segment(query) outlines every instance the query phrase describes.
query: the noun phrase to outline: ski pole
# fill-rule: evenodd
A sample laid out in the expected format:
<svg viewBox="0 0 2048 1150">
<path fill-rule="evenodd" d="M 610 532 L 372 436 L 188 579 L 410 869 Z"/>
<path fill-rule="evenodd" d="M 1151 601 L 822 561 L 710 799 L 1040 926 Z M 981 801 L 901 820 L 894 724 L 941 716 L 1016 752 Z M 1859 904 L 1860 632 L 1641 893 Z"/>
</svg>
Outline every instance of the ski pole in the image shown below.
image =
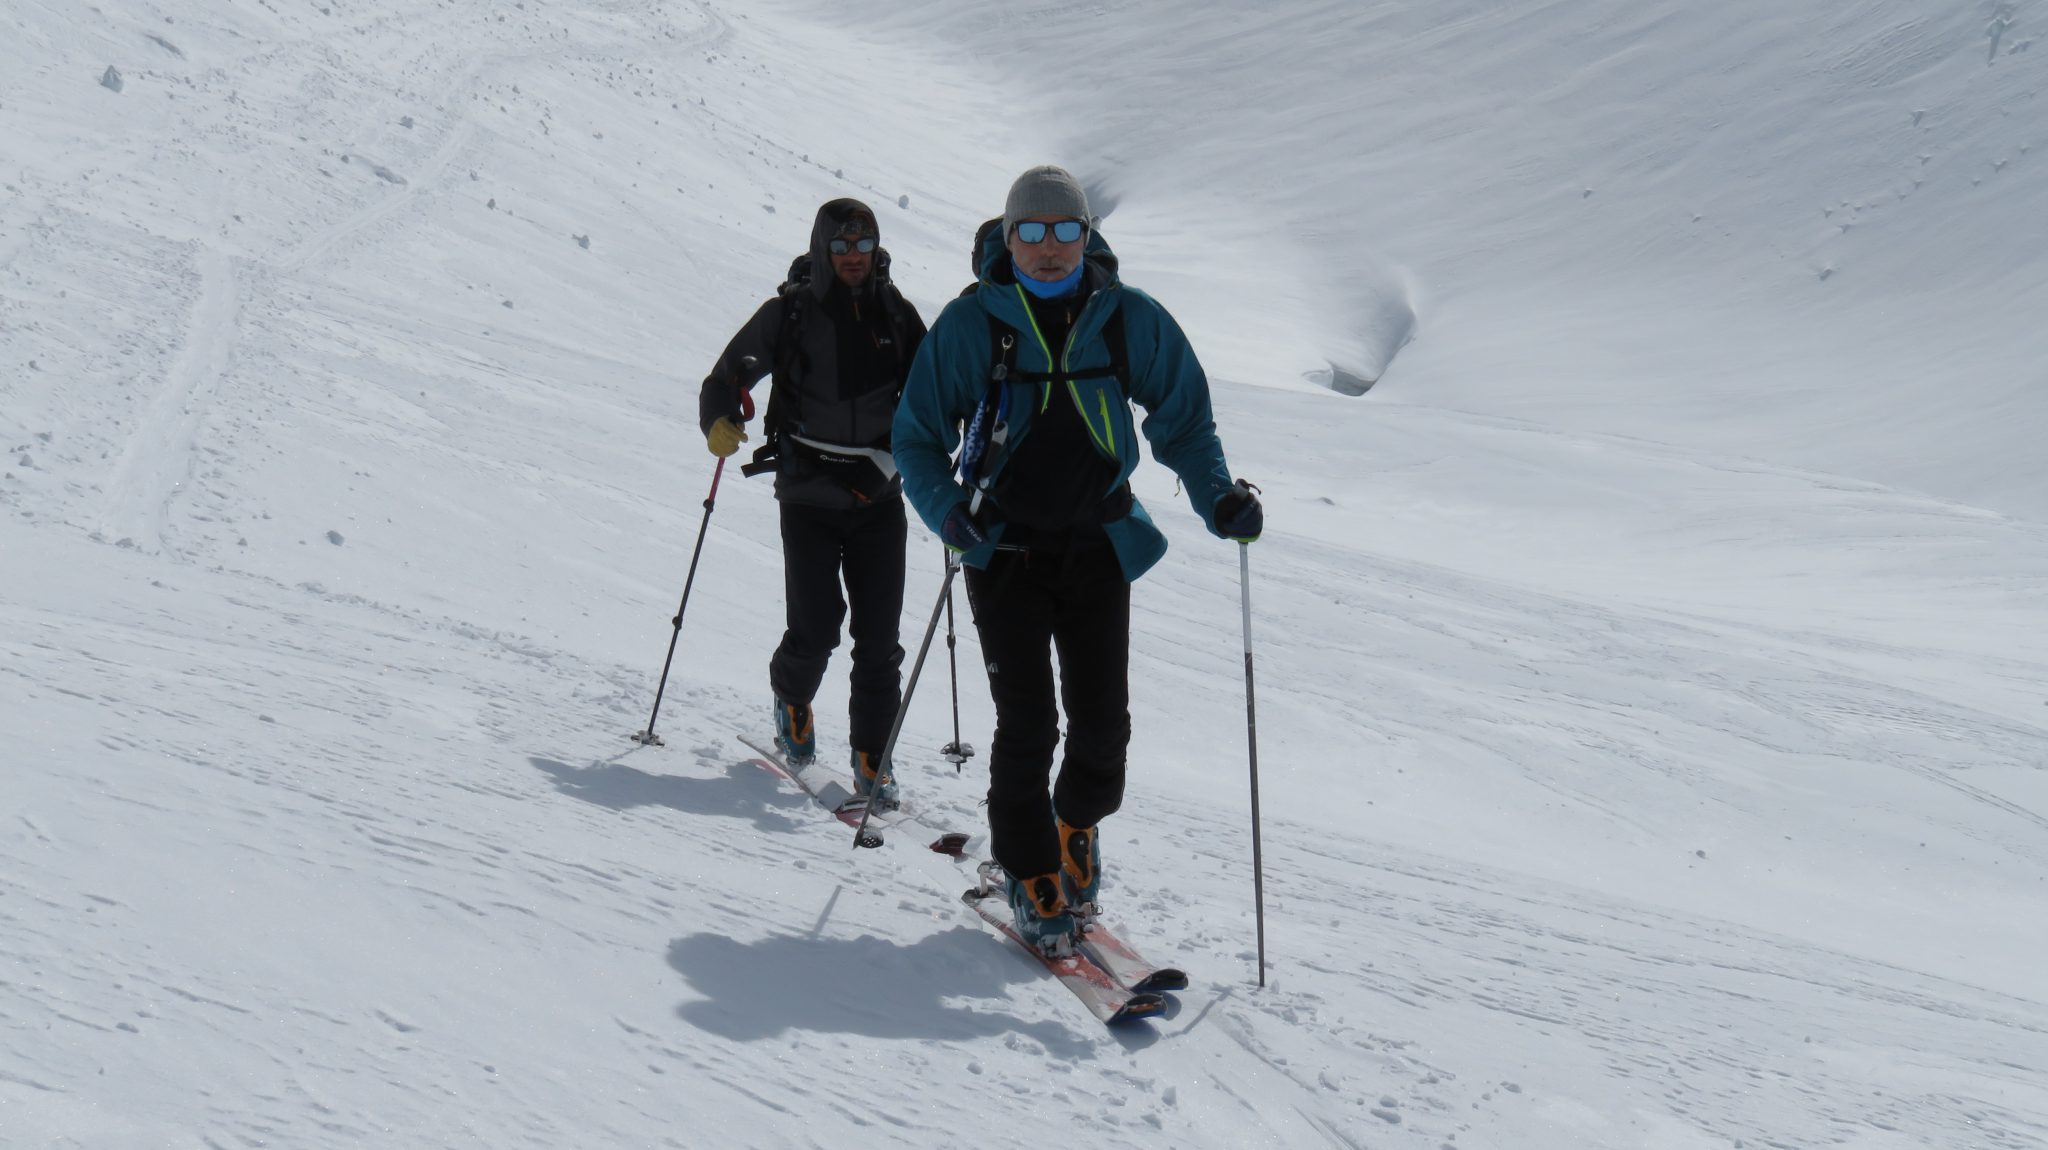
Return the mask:
<svg viewBox="0 0 2048 1150">
<path fill-rule="evenodd" d="M 950 587 L 960 567 L 959 559 L 949 552 L 946 571 L 939 599 L 934 605 L 933 611 L 904 691 L 878 766 L 874 787 L 878 789 L 893 778 L 893 753 L 935 632 L 941 610 L 950 600 Z M 867 828 L 875 806 L 870 802 L 865 808 L 854 838 L 854 848 L 879 847 L 882 842 L 880 835 L 871 835 Z"/>
<path fill-rule="evenodd" d="M 947 642 L 951 688 L 951 698 L 954 740 L 942 749 L 943 756 L 955 765 L 957 774 L 966 760 L 974 754 L 973 748 L 961 742 L 960 731 L 955 622 L 953 600 L 948 589 L 945 602 L 947 626 Z"/>
<path fill-rule="evenodd" d="M 690 594 L 726 459 L 721 456 L 715 468 L 710 490 L 703 503 L 704 513 L 688 570 L 680 604 L 672 622 L 672 633 L 649 721 L 645 729 L 630 736 L 632 740 L 643 745 L 664 745 L 663 740 L 653 731 L 661 704 L 680 632 L 680 628 Z M 741 390 L 742 421 L 749 420 L 754 412 L 750 394 Z M 752 356 L 742 363 L 750 368 Z"/>
<path fill-rule="evenodd" d="M 1258 963 L 1258 985 L 1263 988 L 1265 984 L 1266 956 L 1260 809 L 1255 707 L 1254 668 L 1251 625 L 1251 604 L 1249 582 L 1249 543 L 1240 542 L 1240 565 L 1249 760 Z"/>
</svg>

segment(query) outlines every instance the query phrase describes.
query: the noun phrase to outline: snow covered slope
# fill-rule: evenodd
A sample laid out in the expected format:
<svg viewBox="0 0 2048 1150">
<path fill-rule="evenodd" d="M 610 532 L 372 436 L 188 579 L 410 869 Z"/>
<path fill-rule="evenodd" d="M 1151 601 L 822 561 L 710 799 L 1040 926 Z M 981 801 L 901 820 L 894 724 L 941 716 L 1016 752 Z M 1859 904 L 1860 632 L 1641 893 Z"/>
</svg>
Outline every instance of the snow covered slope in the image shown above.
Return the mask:
<svg viewBox="0 0 2048 1150">
<path fill-rule="evenodd" d="M 844 11 L 905 38 L 936 28 L 959 58 L 985 60 L 997 90 L 1031 101 L 995 123 L 1027 122 L 1109 194 L 1120 247 L 1191 315 L 1225 375 L 1264 382 L 1335 364 L 1365 378 L 1388 372 L 1382 398 L 1514 414 L 1576 429 L 1630 434 L 1873 478 L 2038 518 L 2048 509 L 2041 389 L 2048 352 L 2044 146 L 2042 29 L 2022 5 L 1881 0 L 1815 5 L 1574 0 L 1369 4 L 1295 0 L 1249 6 L 1134 0 L 1105 4 L 968 5 L 866 1 L 804 5 L 815 16 Z M 902 92 L 905 115 L 923 118 L 915 85 Z"/>
<path fill-rule="evenodd" d="M 709 3 L 648 0 L 10 0 L 0 31 L 0 1145 L 95 1147 L 1118 1145 L 1486 1148 L 2025 1147 L 2048 1145 L 2048 625 L 2048 421 L 2038 9 L 2018 4 L 1533 3 Z M 722 483 L 653 748 L 637 748 L 713 470 L 694 428 L 696 381 L 837 194 L 874 204 L 902 286 L 930 316 L 967 278 L 966 240 L 1022 167 L 1051 159 L 1089 178 L 1129 278 L 1175 310 L 1210 367 L 1232 466 L 1266 488 L 1271 530 L 1252 550 L 1270 972 L 1256 985 L 1236 548 L 1206 537 L 1161 467 L 1136 480 L 1175 549 L 1137 588 L 1131 797 L 1105 831 L 1108 902 L 1131 936 L 1196 976 L 1164 1021 L 1109 1034 L 952 902 L 968 876 L 907 840 L 870 853 L 751 763 L 733 735 L 766 725 L 765 657 L 780 633 L 780 550 L 765 482 Z M 975 829 L 985 763 L 950 770 L 947 666 L 928 665 L 900 754 L 909 796 L 945 824 Z M 915 530 L 905 637 L 914 646 L 939 589 L 938 543 Z M 992 717 L 962 603 L 962 735 L 986 748 Z M 827 755 L 844 754 L 843 663 L 818 702 Z"/>
</svg>

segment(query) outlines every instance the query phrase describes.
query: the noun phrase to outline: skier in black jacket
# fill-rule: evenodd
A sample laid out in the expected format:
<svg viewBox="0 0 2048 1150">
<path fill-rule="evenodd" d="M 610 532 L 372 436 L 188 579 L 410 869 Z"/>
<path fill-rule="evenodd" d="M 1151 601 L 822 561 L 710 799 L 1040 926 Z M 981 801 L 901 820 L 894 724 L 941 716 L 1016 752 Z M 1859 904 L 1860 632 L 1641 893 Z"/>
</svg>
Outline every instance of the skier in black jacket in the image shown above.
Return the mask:
<svg viewBox="0 0 2048 1150">
<path fill-rule="evenodd" d="M 701 386 L 700 426 L 714 455 L 731 456 L 746 438 L 740 394 L 772 373 L 763 445 L 746 471 L 774 470 L 784 554 L 786 629 L 769 665 L 779 746 L 796 766 L 806 765 L 817 753 L 810 707 L 851 606 L 852 657 L 849 734 L 855 791 L 883 807 L 896 804 L 896 781 L 876 777 L 901 694 L 899 624 L 904 586 L 906 515 L 890 446 L 893 418 L 905 375 L 927 330 L 916 310 L 888 280 L 888 260 L 872 210 L 855 199 L 826 201 L 815 215 L 808 258 L 799 258 L 781 294 L 765 302 L 730 342 Z"/>
</svg>

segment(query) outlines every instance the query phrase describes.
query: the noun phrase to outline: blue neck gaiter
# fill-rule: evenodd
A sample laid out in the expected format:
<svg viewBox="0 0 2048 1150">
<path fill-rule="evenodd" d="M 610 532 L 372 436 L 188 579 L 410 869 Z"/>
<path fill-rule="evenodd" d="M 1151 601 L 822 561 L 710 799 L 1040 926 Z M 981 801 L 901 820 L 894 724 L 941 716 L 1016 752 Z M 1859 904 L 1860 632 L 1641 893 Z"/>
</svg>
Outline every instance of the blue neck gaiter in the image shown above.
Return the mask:
<svg viewBox="0 0 2048 1150">
<path fill-rule="evenodd" d="M 1020 271 L 1016 275 L 1017 282 L 1033 295 L 1042 299 L 1056 298 L 1073 294 L 1078 289 L 1086 264 L 1077 264 L 1075 270 L 1059 281 L 1040 281 Z"/>
</svg>

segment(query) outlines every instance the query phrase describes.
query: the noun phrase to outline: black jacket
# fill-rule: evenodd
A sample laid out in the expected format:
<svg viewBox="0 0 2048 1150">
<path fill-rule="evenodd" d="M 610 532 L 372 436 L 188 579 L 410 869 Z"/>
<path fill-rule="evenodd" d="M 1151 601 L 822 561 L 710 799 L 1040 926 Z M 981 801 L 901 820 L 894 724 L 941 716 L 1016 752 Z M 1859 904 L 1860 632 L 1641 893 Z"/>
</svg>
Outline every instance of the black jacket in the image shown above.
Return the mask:
<svg viewBox="0 0 2048 1150">
<path fill-rule="evenodd" d="M 725 348 L 700 390 L 700 429 L 707 433 L 718 417 L 740 418 L 740 394 L 768 375 L 774 378 L 765 427 L 776 462 L 776 497 L 811 506 L 849 508 L 898 497 L 901 485 L 888 452 L 896 403 L 906 374 L 927 329 L 913 305 L 887 280 L 888 253 L 878 247 L 870 280 L 857 291 L 844 287 L 832 272 L 828 244 L 851 215 L 872 212 L 855 200 L 841 199 L 822 204 L 813 223 L 808 280 L 792 280 L 781 294 L 763 303 Z"/>
</svg>

